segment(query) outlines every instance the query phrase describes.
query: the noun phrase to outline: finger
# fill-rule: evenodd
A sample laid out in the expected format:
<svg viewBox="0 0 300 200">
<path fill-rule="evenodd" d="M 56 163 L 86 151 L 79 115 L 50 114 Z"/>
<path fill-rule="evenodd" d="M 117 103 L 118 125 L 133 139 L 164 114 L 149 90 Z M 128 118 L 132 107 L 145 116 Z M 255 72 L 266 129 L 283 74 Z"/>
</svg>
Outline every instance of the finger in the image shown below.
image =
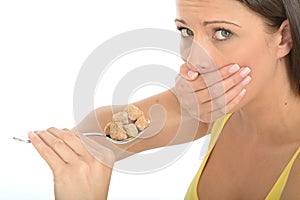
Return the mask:
<svg viewBox="0 0 300 200">
<path fill-rule="evenodd" d="M 46 144 L 54 150 L 54 151 L 64 162 L 69 163 L 75 163 L 77 159 L 78 161 L 78 156 L 63 140 L 58 137 L 54 136 L 54 135 L 47 131 L 40 131 L 38 135 Z"/>
<path fill-rule="evenodd" d="M 205 112 L 209 112 L 223 108 L 225 108 L 228 103 L 233 100 L 233 98 L 237 96 L 245 87 L 247 85 L 251 82 L 251 77 L 247 76 L 244 80 L 239 83 L 232 88 L 225 92 L 225 90 L 224 85 L 220 84 L 217 84 L 212 87 L 208 89 L 199 91 L 195 93 L 188 93 L 180 97 L 180 103 L 183 107 L 188 109 L 189 110 L 194 110 L 194 114 L 195 112 L 196 114 L 195 109 L 201 109 L 201 113 Z M 212 106 L 207 106 L 208 102 Z M 200 110 L 196 112 L 200 113 Z M 199 108 L 197 108 L 198 106 L 199 104 Z M 209 109 L 211 110 L 206 110 Z"/>
<path fill-rule="evenodd" d="M 231 92 L 227 94 L 226 101 L 227 103 L 224 107 L 224 102 L 222 99 L 222 103 L 219 103 L 218 106 L 216 106 L 217 104 L 214 106 L 219 107 L 219 109 L 211 109 L 214 111 L 208 112 L 203 112 L 203 115 L 200 117 L 202 121 L 207 122 L 211 122 L 225 115 L 226 114 L 231 113 L 235 108 L 241 101 L 244 97 L 246 93 L 246 88 L 245 90 L 244 86 L 237 86 L 237 87 L 229 91 Z M 207 110 L 210 103 L 209 102 L 204 104 L 201 106 L 202 112 L 205 108 Z M 238 93 L 236 92 L 239 91 Z M 223 98 L 224 100 L 224 97 L 222 97 Z"/>
<path fill-rule="evenodd" d="M 223 81 L 224 87 L 226 92 L 232 88 L 242 81 L 246 82 L 245 83 L 244 85 L 246 85 L 250 82 L 251 78 L 250 77 L 249 74 L 251 73 L 251 69 L 248 67 L 246 67 L 239 70 L 239 72 L 228 78 Z M 250 79 L 249 81 L 249 77 Z M 246 79 L 248 80 L 245 80 Z"/>
<path fill-rule="evenodd" d="M 51 133 L 57 137 L 63 140 L 65 135 L 70 132 L 72 134 L 70 135 L 74 135 L 77 138 L 79 138 L 79 133 L 75 130 L 77 129 L 72 129 L 72 130 L 65 128 L 61 129 L 61 130 L 54 127 L 50 127 L 52 128 L 48 128 L 47 131 Z"/>
<path fill-rule="evenodd" d="M 191 81 L 196 79 L 199 75 L 199 73 L 196 68 L 191 68 L 190 66 L 192 65 L 188 65 L 186 62 L 185 64 L 181 65 L 180 70 L 180 74 L 185 78 L 183 79 L 189 80 Z"/>
<path fill-rule="evenodd" d="M 45 160 L 52 170 L 56 169 L 54 168 L 56 167 L 65 164 L 65 163 L 53 150 L 53 149 L 48 146 L 38 135 L 32 132 L 31 132 L 27 134 L 29 135 L 28 136 L 31 141 L 31 142 L 35 148 L 44 160 Z"/>
<path fill-rule="evenodd" d="M 251 80 L 250 76 L 245 78 L 245 79 L 233 88 L 226 92 L 226 93 L 215 99 L 204 102 L 199 103 L 198 101 L 194 99 L 200 99 L 198 95 L 196 98 L 191 95 L 184 98 L 183 99 L 182 103 L 185 107 L 193 116 L 197 116 L 201 119 L 205 119 L 214 120 L 228 113 L 232 111 L 233 107 L 237 105 L 245 93 L 245 83 L 249 84 Z"/>
<path fill-rule="evenodd" d="M 212 101 L 225 94 L 226 90 L 224 87 L 225 86 L 221 83 L 218 83 L 208 88 L 194 92 L 197 97 L 198 100 L 199 98 L 199 103 L 203 103 L 207 102 Z"/>
<path fill-rule="evenodd" d="M 246 89 L 242 89 L 242 90 L 239 94 L 235 96 L 235 98 L 226 105 L 226 107 L 221 108 L 217 110 L 212 111 L 210 114 L 203 118 L 206 118 L 207 121 L 209 116 L 210 118 L 210 120 L 213 121 L 225 115 L 226 114 L 231 113 L 232 110 L 238 105 L 245 95 L 246 93 Z"/>
<path fill-rule="evenodd" d="M 247 91 L 246 89 L 243 89 L 232 101 L 231 100 L 227 106 L 228 113 L 232 112 L 233 110 L 240 102 L 244 97 Z"/>
<path fill-rule="evenodd" d="M 186 80 L 180 75 L 178 75 L 176 79 L 174 90 L 176 94 L 181 96 L 187 93 L 192 93 L 193 91 L 193 90 L 187 80 Z"/>
<path fill-rule="evenodd" d="M 244 87 L 250 83 L 251 79 L 251 77 L 247 75 L 250 74 L 251 70 L 250 69 L 246 67 L 247 68 L 242 69 L 237 73 L 229 77 L 225 80 L 216 84 L 212 85 L 206 89 L 204 89 L 196 91 L 199 100 L 200 98 L 202 102 L 211 101 L 216 99 L 223 95 L 231 89 L 236 86 L 239 85 L 239 87 L 244 86 Z"/>
<path fill-rule="evenodd" d="M 228 65 L 223 67 L 219 70 L 221 75 L 224 79 L 229 77 L 231 76 L 240 70 L 242 68 L 237 64 L 231 64 L 233 65 Z"/>
<path fill-rule="evenodd" d="M 70 129 L 65 128 L 61 129 L 65 132 L 71 132 L 78 138 L 80 138 L 80 136 L 79 132 L 75 129 L 70 130 Z"/>
<path fill-rule="evenodd" d="M 238 71 L 234 71 L 233 75 L 227 72 L 226 68 L 224 68 L 219 71 L 212 72 L 205 74 L 201 75 L 202 79 L 198 79 L 190 86 L 195 90 L 193 91 L 201 90 L 206 88 L 213 87 L 217 84 L 223 84 L 226 91 L 241 81 L 244 77 L 250 73 L 249 68 L 245 68 L 239 69 L 240 68 L 236 65 L 232 66 L 237 68 L 234 69 L 237 70 L 238 68 Z M 247 74 L 245 74 L 245 69 L 246 69 Z"/>
<path fill-rule="evenodd" d="M 201 73 L 201 75 L 205 81 L 208 87 L 209 86 L 221 80 L 223 80 L 234 74 L 240 70 L 240 66 L 237 64 L 229 64 L 231 65 L 227 65 L 215 70 L 205 73 Z M 195 80 L 193 76 L 195 76 L 193 72 L 197 73 L 197 70 L 194 70 L 190 68 L 189 69 L 189 65 L 183 64 L 180 68 L 180 74 L 187 80 Z"/>
<path fill-rule="evenodd" d="M 231 110 L 228 106 L 234 99 L 233 105 L 235 103 L 238 103 L 240 99 L 241 96 L 242 98 L 245 93 L 245 87 L 251 82 L 252 78 L 249 76 L 246 77 L 246 78 L 237 85 L 232 88 L 226 92 L 225 96 L 226 102 L 226 106 L 227 112 Z M 219 108 L 221 108 L 220 105 Z M 219 101 L 221 100 L 216 100 Z"/>
<path fill-rule="evenodd" d="M 50 128 L 46 130 L 63 141 L 73 152 L 80 156 L 85 158 L 86 159 L 91 158 L 90 154 L 88 152 L 81 142 L 79 137 L 76 133 L 75 135 L 75 131 L 63 131 L 53 127 Z"/>
<path fill-rule="evenodd" d="M 191 81 L 188 78 L 186 81 L 190 88 L 192 88 L 192 91 L 197 91 L 212 87 L 216 84 L 225 84 L 223 83 L 226 79 L 228 83 L 224 85 L 227 86 L 228 84 L 231 88 L 233 83 L 237 83 L 241 81 L 244 77 L 242 76 L 241 75 L 242 70 L 240 69 L 238 65 L 234 65 L 230 67 L 224 67 L 220 70 L 214 71 L 199 75 L 195 80 Z M 181 76 L 184 77 L 186 76 Z"/>
<path fill-rule="evenodd" d="M 244 80 L 239 83 L 232 88 L 226 91 L 226 93 L 224 93 L 224 88 L 218 88 L 214 89 L 215 95 L 214 93 L 213 95 L 211 91 L 207 92 L 207 90 L 204 90 L 197 93 L 197 99 L 202 98 L 200 99 L 206 100 L 205 102 L 201 101 L 202 107 L 206 107 L 207 108 L 208 106 L 204 105 L 208 102 L 211 102 L 211 107 L 210 105 L 211 112 L 224 108 L 222 109 L 226 109 L 226 113 L 228 109 L 227 106 L 232 100 L 240 94 L 251 81 L 253 79 L 249 76 L 247 76 Z M 223 94 L 218 96 L 218 92 L 219 93 Z M 219 97 L 215 98 L 213 97 L 217 96 Z M 203 112 L 203 108 L 202 109 Z"/>
</svg>

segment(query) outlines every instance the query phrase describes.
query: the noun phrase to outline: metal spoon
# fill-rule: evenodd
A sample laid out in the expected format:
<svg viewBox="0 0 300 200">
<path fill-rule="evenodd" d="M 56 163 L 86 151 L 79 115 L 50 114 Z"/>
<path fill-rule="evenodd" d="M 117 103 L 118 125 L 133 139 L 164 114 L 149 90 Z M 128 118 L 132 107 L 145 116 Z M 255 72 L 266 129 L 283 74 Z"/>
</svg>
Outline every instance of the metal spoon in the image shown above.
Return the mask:
<svg viewBox="0 0 300 200">
<path fill-rule="evenodd" d="M 143 130 L 138 132 L 138 135 L 135 137 L 130 137 L 126 139 L 122 140 L 115 140 L 106 135 L 107 134 L 94 132 L 86 133 L 81 134 L 84 136 L 90 137 L 88 136 L 97 136 L 104 137 L 109 141 L 116 144 L 125 144 L 130 142 L 136 139 L 142 135 L 144 131 L 148 128 L 150 124 L 150 120 L 148 120 L 148 124 L 146 128 Z M 29 143 L 31 143 L 30 139 L 28 137 L 24 136 L 14 136 L 13 139 L 24 142 Z"/>
</svg>

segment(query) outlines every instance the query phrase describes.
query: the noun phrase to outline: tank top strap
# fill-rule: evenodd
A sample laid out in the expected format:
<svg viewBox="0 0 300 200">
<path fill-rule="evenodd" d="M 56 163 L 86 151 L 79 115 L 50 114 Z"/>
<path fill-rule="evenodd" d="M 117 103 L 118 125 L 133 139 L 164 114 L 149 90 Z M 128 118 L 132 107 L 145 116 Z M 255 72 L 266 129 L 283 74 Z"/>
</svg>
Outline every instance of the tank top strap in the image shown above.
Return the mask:
<svg viewBox="0 0 300 200">
<path fill-rule="evenodd" d="M 299 147 L 281 174 L 271 190 L 266 198 L 266 200 L 279 200 L 281 196 L 286 184 L 292 167 L 295 161 L 300 154 L 300 147 Z"/>
<path fill-rule="evenodd" d="M 214 147 L 221 132 L 229 118 L 230 118 L 231 114 L 229 114 L 222 117 L 215 121 L 210 132 L 211 134 L 209 148 L 207 153 L 197 173 L 191 183 L 184 199 L 187 200 L 198 200 L 198 195 L 197 191 L 199 179 L 208 159 L 213 148 Z"/>
</svg>

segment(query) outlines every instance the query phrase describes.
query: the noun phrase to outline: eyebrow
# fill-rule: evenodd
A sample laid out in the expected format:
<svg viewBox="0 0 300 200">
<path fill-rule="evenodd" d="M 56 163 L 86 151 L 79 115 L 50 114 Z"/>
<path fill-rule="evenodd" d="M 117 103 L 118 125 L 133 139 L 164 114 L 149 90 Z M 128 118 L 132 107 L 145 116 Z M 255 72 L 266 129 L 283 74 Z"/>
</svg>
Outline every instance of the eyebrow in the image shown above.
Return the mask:
<svg viewBox="0 0 300 200">
<path fill-rule="evenodd" d="M 210 24 L 221 23 L 232 25 L 236 26 L 240 28 L 241 28 L 241 26 L 235 23 L 227 21 L 221 20 L 217 20 L 215 21 L 205 21 L 203 22 L 203 26 L 206 26 Z"/>
<path fill-rule="evenodd" d="M 176 17 L 175 21 L 176 22 L 174 23 L 179 22 L 183 24 L 187 25 L 187 24 L 184 20 L 178 19 Z"/>
<path fill-rule="evenodd" d="M 213 21 L 205 21 L 202 23 L 204 27 L 205 26 L 212 24 L 222 23 L 236 26 L 240 28 L 241 28 L 241 26 L 235 23 L 223 20 L 217 20 Z M 183 20 L 179 19 L 175 19 L 175 22 L 179 22 L 186 25 L 188 24 Z"/>
</svg>

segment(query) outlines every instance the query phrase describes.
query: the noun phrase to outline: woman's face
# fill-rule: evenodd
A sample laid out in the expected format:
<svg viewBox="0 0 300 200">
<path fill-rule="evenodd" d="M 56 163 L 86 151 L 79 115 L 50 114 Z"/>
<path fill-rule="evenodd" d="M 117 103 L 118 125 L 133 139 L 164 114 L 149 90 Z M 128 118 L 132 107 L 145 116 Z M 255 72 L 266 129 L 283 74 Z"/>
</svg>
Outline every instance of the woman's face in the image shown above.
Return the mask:
<svg viewBox="0 0 300 200">
<path fill-rule="evenodd" d="M 257 95 L 259 91 L 263 91 L 264 86 L 266 86 L 274 79 L 275 68 L 277 61 L 275 41 L 273 37 L 275 33 L 271 34 L 268 30 L 262 17 L 255 13 L 238 1 L 232 0 L 177 0 L 177 13 L 176 24 L 182 35 L 182 43 L 185 48 L 189 45 L 190 51 L 186 51 L 191 55 L 181 55 L 186 59 L 193 58 L 193 63 L 201 63 L 201 56 L 197 55 L 197 48 L 191 48 L 191 44 L 189 40 L 200 45 L 206 52 L 215 64 L 217 68 L 236 63 L 243 67 L 248 66 L 251 70 L 252 83 L 247 88 L 247 93 L 248 99 Z M 196 61 L 198 57 L 200 61 Z"/>
</svg>

